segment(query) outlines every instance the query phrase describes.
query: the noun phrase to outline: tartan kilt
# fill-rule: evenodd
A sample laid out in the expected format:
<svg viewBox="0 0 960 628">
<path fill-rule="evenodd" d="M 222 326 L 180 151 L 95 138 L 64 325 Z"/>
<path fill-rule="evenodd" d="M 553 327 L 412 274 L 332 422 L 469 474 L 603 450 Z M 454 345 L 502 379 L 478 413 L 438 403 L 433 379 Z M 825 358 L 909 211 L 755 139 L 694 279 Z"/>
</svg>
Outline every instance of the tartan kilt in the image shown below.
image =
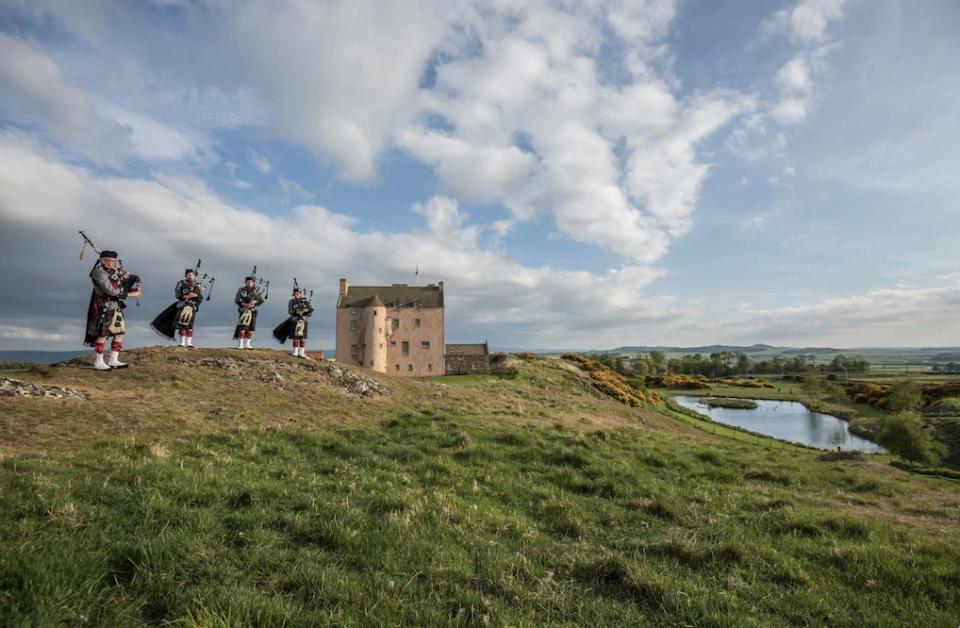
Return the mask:
<svg viewBox="0 0 960 628">
<path fill-rule="evenodd" d="M 302 318 L 303 324 L 303 332 L 301 336 L 296 336 L 296 330 L 298 318 L 294 316 L 287 319 L 274 328 L 272 333 L 275 339 L 281 344 L 285 344 L 286 340 L 292 338 L 299 339 L 307 339 L 308 329 L 308 321 Z"/>
<path fill-rule="evenodd" d="M 174 340 L 175 336 L 179 312 L 177 306 L 177 302 L 165 308 L 154 320 L 150 322 L 150 327 L 158 334 L 170 340 Z"/>
<path fill-rule="evenodd" d="M 256 329 L 257 310 L 251 310 L 251 320 L 249 325 L 242 326 L 239 321 L 239 316 L 243 316 L 241 312 L 238 316 L 238 320 L 233 337 L 235 340 L 239 338 L 239 334 L 240 330 L 254 332 Z"/>
<path fill-rule="evenodd" d="M 125 330 L 119 332 L 115 332 L 110 329 L 112 325 L 115 311 L 122 317 L 122 310 L 120 307 L 114 308 L 109 308 L 105 307 L 107 299 L 92 292 L 90 303 L 88 307 L 85 331 L 84 345 L 89 346 L 94 346 L 98 337 L 109 337 L 124 334 Z"/>
</svg>

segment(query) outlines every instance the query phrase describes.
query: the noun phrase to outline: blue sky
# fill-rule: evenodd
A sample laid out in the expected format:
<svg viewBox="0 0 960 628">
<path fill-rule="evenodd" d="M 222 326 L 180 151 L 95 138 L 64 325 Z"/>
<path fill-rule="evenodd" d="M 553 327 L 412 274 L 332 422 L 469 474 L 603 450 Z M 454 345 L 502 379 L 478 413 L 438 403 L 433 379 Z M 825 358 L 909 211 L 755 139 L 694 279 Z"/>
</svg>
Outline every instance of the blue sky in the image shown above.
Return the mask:
<svg viewBox="0 0 960 628">
<path fill-rule="evenodd" d="M 215 298 L 200 312 L 199 333 L 209 347 L 227 343 L 234 318 L 228 297 L 254 263 L 276 289 L 262 316 L 279 321 L 293 275 L 316 290 L 315 345 L 331 346 L 337 278 L 359 284 L 446 281 L 450 341 L 489 340 L 500 347 L 602 348 L 628 344 L 768 343 L 835 346 L 960 345 L 960 266 L 956 246 L 960 213 L 960 4 L 946 0 L 798 0 L 763 2 L 674 0 L 349 2 L 157 0 L 136 3 L 0 0 L 0 265 L 22 288 L 0 304 L 0 348 L 64 349 L 79 346 L 89 263 L 76 260 L 81 227 L 146 277 L 145 297 L 130 317 L 129 344 L 154 343 L 146 322 L 169 302 L 175 280 L 198 256 L 218 276 Z"/>
</svg>

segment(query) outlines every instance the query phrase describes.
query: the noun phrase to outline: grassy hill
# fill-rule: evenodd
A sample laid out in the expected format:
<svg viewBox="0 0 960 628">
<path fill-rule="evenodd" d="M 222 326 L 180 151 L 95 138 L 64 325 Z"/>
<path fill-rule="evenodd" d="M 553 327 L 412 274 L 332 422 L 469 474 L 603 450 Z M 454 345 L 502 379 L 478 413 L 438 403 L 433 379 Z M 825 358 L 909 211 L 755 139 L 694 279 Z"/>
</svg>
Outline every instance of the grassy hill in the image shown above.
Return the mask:
<svg viewBox="0 0 960 628">
<path fill-rule="evenodd" d="M 911 475 L 872 458 L 824 461 L 817 452 L 764 439 L 741 440 L 705 432 L 655 406 L 628 407 L 603 394 L 577 364 L 557 358 L 510 358 L 515 375 L 407 380 L 296 360 L 277 351 L 151 349 L 130 351 L 131 369 L 101 374 L 70 364 L 16 375 L 36 387 L 66 387 L 75 397 L 0 397 L 0 615 L 8 624 L 363 625 L 881 625 L 954 626 L 960 613 L 960 491 L 956 482 Z"/>
</svg>

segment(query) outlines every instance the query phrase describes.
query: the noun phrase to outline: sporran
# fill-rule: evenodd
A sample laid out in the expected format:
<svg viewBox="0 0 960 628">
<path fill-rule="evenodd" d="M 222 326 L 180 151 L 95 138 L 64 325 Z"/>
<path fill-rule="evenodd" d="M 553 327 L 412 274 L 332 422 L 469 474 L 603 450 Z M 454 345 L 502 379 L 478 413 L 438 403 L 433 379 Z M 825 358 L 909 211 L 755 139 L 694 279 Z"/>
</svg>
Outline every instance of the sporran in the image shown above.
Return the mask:
<svg viewBox="0 0 960 628">
<path fill-rule="evenodd" d="M 120 335 L 125 333 L 125 321 L 122 313 L 119 309 L 114 312 L 108 327 L 109 332 L 114 335 Z"/>
<path fill-rule="evenodd" d="M 194 314 L 194 309 L 190 304 L 182 306 L 178 319 L 178 324 L 183 325 L 189 325 L 193 318 Z"/>
</svg>

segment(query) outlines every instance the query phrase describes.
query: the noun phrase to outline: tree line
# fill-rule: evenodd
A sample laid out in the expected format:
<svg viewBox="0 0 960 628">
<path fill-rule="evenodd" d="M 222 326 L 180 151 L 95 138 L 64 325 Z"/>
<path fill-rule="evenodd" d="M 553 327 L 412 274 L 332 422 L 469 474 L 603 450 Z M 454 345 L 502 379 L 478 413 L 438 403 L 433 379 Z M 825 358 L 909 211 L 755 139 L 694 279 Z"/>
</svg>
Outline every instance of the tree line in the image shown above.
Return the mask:
<svg viewBox="0 0 960 628">
<path fill-rule="evenodd" d="M 758 361 L 751 360 L 750 356 L 742 352 L 716 352 L 708 355 L 692 354 L 669 358 L 663 352 L 652 351 L 643 355 L 594 354 L 590 356 L 625 376 L 640 377 L 671 374 L 697 375 L 714 378 L 753 375 L 788 374 L 794 375 L 805 374 L 813 369 L 825 374 L 830 373 L 848 375 L 852 373 L 862 374 L 870 370 L 870 362 L 863 357 L 838 355 L 829 363 L 817 364 L 815 355 L 776 356 Z"/>
</svg>

